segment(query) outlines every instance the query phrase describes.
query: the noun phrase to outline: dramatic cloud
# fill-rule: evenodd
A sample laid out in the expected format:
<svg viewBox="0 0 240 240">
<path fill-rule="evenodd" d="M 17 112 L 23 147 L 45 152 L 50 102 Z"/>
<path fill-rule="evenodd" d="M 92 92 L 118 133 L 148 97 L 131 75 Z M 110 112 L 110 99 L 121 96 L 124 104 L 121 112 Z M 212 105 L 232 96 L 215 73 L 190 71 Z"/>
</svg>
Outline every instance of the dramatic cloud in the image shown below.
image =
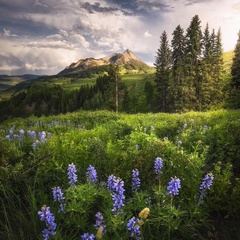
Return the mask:
<svg viewBox="0 0 240 240">
<path fill-rule="evenodd" d="M 202 22 L 203 29 L 208 21 L 210 28 L 217 29 L 221 26 L 224 50 L 234 49 L 239 29 L 240 15 L 239 16 L 240 5 L 239 0 L 137 0 L 57 0 L 0 0 L 0 74 L 36 73 L 41 74 L 56 74 L 68 65 L 82 58 L 91 57 L 102 57 L 115 52 L 122 52 L 129 48 L 151 66 L 154 62 L 156 53 L 159 46 L 159 37 L 165 29 L 170 40 L 174 29 L 179 24 L 185 29 L 189 26 L 192 16 L 198 14 Z"/>
</svg>

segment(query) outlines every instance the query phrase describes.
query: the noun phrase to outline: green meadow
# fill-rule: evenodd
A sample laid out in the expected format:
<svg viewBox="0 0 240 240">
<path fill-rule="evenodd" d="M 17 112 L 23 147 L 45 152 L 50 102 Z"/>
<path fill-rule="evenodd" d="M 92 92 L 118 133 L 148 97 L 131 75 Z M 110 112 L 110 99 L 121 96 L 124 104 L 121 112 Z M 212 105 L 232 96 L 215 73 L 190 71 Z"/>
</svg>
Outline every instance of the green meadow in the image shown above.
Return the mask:
<svg viewBox="0 0 240 240">
<path fill-rule="evenodd" d="M 106 111 L 83 111 L 47 117 L 33 117 L 13 119 L 2 122 L 0 126 L 0 239 L 8 240 L 31 239 L 43 239 L 42 230 L 51 228 L 47 221 L 41 221 L 38 212 L 44 207 L 49 207 L 57 227 L 48 239 L 80 239 L 81 235 L 89 233 L 97 239 L 180 239 L 217 239 L 222 240 L 239 238 L 240 232 L 240 177 L 240 112 L 231 110 L 220 110 L 205 112 L 190 112 L 182 114 L 149 113 L 143 114 L 118 114 Z M 124 197 L 121 206 L 114 210 L 115 198 L 119 196 L 108 188 L 108 178 L 113 174 L 124 189 L 121 193 Z M 76 168 L 77 181 L 71 187 L 68 169 L 72 162 Z M 174 194 L 168 189 L 171 179 L 180 179 L 179 193 Z M 138 170 L 140 182 L 138 188 L 133 191 L 132 170 Z M 52 189 L 59 186 L 63 194 L 63 199 L 54 201 Z M 88 178 L 87 171 L 90 165 L 96 169 L 97 179 L 93 182 Z M 214 178 L 209 188 L 200 188 L 207 173 Z M 162 159 L 162 170 L 157 175 L 155 163 L 157 157 Z M 96 215 L 99 211 L 103 215 L 103 223 L 96 225 Z M 126 81 L 133 81 L 137 76 L 131 75 Z M 65 205 L 64 211 L 59 211 L 60 203 Z M 145 214 L 138 214 L 144 209 Z M 134 224 L 129 226 L 134 219 Z"/>
</svg>

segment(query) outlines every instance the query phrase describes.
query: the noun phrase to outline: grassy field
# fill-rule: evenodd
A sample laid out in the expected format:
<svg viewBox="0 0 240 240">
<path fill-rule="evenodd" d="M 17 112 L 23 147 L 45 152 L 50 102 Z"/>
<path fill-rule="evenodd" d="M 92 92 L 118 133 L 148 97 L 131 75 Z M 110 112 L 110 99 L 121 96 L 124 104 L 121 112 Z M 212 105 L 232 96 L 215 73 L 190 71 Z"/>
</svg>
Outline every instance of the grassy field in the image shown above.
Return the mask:
<svg viewBox="0 0 240 240">
<path fill-rule="evenodd" d="M 37 118 L 13 119 L 3 122 L 0 126 L 0 217 L 0 239 L 8 240 L 31 239 L 42 239 L 41 231 L 45 228 L 46 222 L 40 221 L 38 213 L 44 205 L 49 206 L 57 225 L 53 239 L 63 239 L 70 240 L 79 239 L 83 233 L 100 234 L 97 239 L 135 239 L 141 235 L 141 239 L 196 239 L 217 240 L 238 239 L 240 234 L 240 208 L 239 204 L 240 200 L 240 151 L 239 147 L 240 123 L 240 111 L 233 111 L 220 110 L 202 113 L 192 112 L 181 114 L 138 114 L 132 115 L 101 111 L 91 112 L 83 111 L 62 115 Z M 72 188 L 69 184 L 68 168 L 71 163 L 76 167 L 77 180 Z M 122 191 L 110 190 L 108 181 L 109 176 L 115 177 Z M 53 201 L 52 189 L 59 186 L 65 199 Z M 132 170 L 138 170 L 140 183 L 134 192 Z M 173 179 L 181 181 L 177 192 L 171 192 L 169 186 Z M 89 176 L 90 165 L 97 171 L 97 179 L 93 182 Z M 104 221 L 96 227 L 96 216 L 97 211 L 102 213 Z M 211 176 L 213 181 L 208 183 L 207 188 L 201 188 L 205 176 Z M 59 204 L 66 204 L 64 213 L 59 211 Z M 156 163 L 157 158 L 162 158 L 162 166 Z M 121 199 L 121 204 L 115 202 L 115 198 Z M 106 231 L 99 233 L 103 226 Z M 131 229 L 129 223 L 135 222 Z M 145 214 L 139 214 L 144 208 Z"/>
</svg>

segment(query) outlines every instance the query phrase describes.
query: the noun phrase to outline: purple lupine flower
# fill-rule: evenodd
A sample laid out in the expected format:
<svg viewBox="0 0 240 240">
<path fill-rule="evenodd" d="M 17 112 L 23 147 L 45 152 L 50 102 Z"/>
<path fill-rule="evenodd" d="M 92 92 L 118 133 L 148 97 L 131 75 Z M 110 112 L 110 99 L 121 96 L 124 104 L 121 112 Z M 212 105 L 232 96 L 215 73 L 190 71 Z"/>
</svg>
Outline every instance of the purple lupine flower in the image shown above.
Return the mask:
<svg viewBox="0 0 240 240">
<path fill-rule="evenodd" d="M 179 189 L 181 188 L 180 181 L 180 179 L 176 177 L 175 178 L 171 178 L 171 182 L 170 180 L 168 187 L 167 188 L 168 191 L 167 194 L 176 195 L 180 194 L 179 193 Z"/>
<path fill-rule="evenodd" d="M 87 178 L 87 180 L 91 183 L 96 183 L 97 181 L 97 173 L 96 169 L 92 166 L 90 165 L 87 169 L 87 174 L 86 172 Z"/>
<path fill-rule="evenodd" d="M 38 147 L 39 141 L 40 140 L 36 140 L 32 145 L 33 149 L 36 149 Z"/>
<path fill-rule="evenodd" d="M 40 220 L 45 222 L 46 226 L 46 227 L 42 232 L 42 233 L 44 240 L 47 240 L 52 236 L 56 234 L 56 228 L 57 224 L 53 221 L 55 221 L 55 217 L 54 216 L 50 211 L 50 207 L 46 207 L 45 204 L 41 209 L 41 211 L 38 211 L 38 215 L 40 216 Z"/>
<path fill-rule="evenodd" d="M 81 239 L 84 240 L 94 240 L 95 238 L 96 237 L 92 234 L 88 233 L 83 233 L 85 234 L 81 235 Z"/>
<path fill-rule="evenodd" d="M 13 138 L 14 136 L 14 139 L 19 139 L 21 137 L 17 134 L 14 134 Z"/>
<path fill-rule="evenodd" d="M 11 136 L 10 135 L 6 135 L 6 139 L 11 140 Z"/>
<path fill-rule="evenodd" d="M 97 212 L 95 216 L 96 218 L 96 223 L 94 225 L 98 230 L 101 226 L 102 228 L 102 234 L 104 234 L 106 227 L 105 223 L 104 225 L 104 220 L 103 216 L 101 212 Z"/>
<path fill-rule="evenodd" d="M 45 131 L 41 131 L 40 133 L 39 131 L 38 137 L 39 135 L 40 142 L 45 142 L 46 140 L 46 132 Z"/>
<path fill-rule="evenodd" d="M 36 135 L 35 131 L 28 130 L 28 135 L 33 138 L 36 138 Z"/>
<path fill-rule="evenodd" d="M 64 203 L 64 199 L 62 191 L 60 187 L 58 186 L 59 187 L 55 187 L 52 189 L 53 197 L 54 201 L 56 201 L 60 202 L 59 208 L 59 212 L 65 212 L 65 208 L 66 204 Z"/>
<path fill-rule="evenodd" d="M 203 200 L 207 193 L 207 189 L 209 190 L 213 182 L 214 178 L 213 174 L 209 173 L 211 174 L 207 173 L 204 177 L 199 189 L 199 194 L 198 201 L 199 199 L 199 204 L 204 202 L 203 201 Z"/>
<path fill-rule="evenodd" d="M 107 188 L 111 191 L 114 191 L 114 185 L 116 181 L 117 178 L 113 175 L 110 175 L 108 178 L 107 184 Z"/>
<path fill-rule="evenodd" d="M 155 162 L 154 166 L 157 177 L 155 178 L 158 178 L 162 172 L 160 171 L 163 166 L 163 160 L 159 157 L 158 156 L 155 160 Z"/>
<path fill-rule="evenodd" d="M 112 193 L 112 198 L 114 201 L 113 207 L 112 211 L 117 212 L 121 209 L 120 208 L 124 206 L 124 202 L 125 198 L 124 193 L 125 191 L 124 186 L 124 182 L 121 178 L 117 178 L 113 175 L 110 175 L 108 178 L 108 188 Z"/>
<path fill-rule="evenodd" d="M 132 189 L 133 193 L 137 191 L 140 187 L 140 181 L 141 183 L 139 176 L 138 178 L 139 174 L 139 172 L 136 168 L 135 170 L 132 170 Z"/>
<path fill-rule="evenodd" d="M 25 131 L 22 129 L 20 129 L 19 132 L 21 136 L 24 135 Z"/>
<path fill-rule="evenodd" d="M 136 238 L 140 240 L 141 239 L 140 226 L 139 224 L 138 224 L 140 220 L 138 218 L 134 217 L 133 217 L 128 221 L 127 225 L 127 229 L 131 232 L 131 235 L 129 235 L 133 238 Z"/>
<path fill-rule="evenodd" d="M 200 189 L 210 189 L 211 186 L 213 182 L 214 178 L 213 174 L 210 173 L 210 174 L 207 173 L 204 177 L 202 182 L 200 186 Z"/>
<path fill-rule="evenodd" d="M 69 164 L 68 171 L 68 177 L 70 186 L 73 186 L 71 187 L 75 186 L 76 180 L 77 182 L 77 177 L 76 173 L 77 171 L 75 166 L 72 162 L 72 164 Z"/>
</svg>

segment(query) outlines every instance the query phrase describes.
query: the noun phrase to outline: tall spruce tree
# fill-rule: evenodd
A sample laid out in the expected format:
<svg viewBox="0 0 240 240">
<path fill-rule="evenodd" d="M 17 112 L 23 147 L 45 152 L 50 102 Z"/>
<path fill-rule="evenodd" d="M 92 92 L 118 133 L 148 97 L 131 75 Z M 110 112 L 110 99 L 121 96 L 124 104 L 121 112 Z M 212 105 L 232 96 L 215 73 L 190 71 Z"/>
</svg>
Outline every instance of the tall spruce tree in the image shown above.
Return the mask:
<svg viewBox="0 0 240 240">
<path fill-rule="evenodd" d="M 233 63 L 231 69 L 231 78 L 230 85 L 229 98 L 231 106 L 232 107 L 236 108 L 240 108 L 240 30 L 238 34 L 238 39 L 234 50 L 234 54 Z"/>
<path fill-rule="evenodd" d="M 201 74 L 199 77 L 199 96 L 198 94 L 199 101 L 198 99 L 199 105 L 199 110 L 206 110 L 209 108 L 212 98 L 211 100 L 213 89 L 213 80 L 214 80 L 212 75 L 213 69 L 213 53 L 215 42 L 215 34 L 213 30 L 213 34 L 210 34 L 209 27 L 209 25 L 207 24 L 203 34 L 203 49 L 202 56 L 203 58 L 201 62 Z"/>
<path fill-rule="evenodd" d="M 185 48 L 185 39 L 183 27 L 182 29 L 180 25 L 178 25 L 174 31 L 172 35 L 173 35 L 173 38 L 171 43 L 172 49 L 172 60 L 173 64 L 172 69 L 172 78 L 170 82 L 169 90 L 171 98 L 171 103 L 172 111 L 176 111 L 178 112 L 184 110 L 185 101 L 185 97 L 186 95 L 185 91 L 187 88 L 185 84 L 187 83 L 183 80 L 185 79 L 184 70 Z"/>
<path fill-rule="evenodd" d="M 191 20 L 189 28 L 187 29 L 186 38 L 186 43 L 185 54 L 186 58 L 185 65 L 185 81 L 187 81 L 187 92 L 186 90 L 187 95 L 186 108 L 190 110 L 199 110 L 199 106 L 200 104 L 199 100 L 201 89 L 201 69 L 202 47 L 202 39 L 201 22 L 197 14 Z"/>
<path fill-rule="evenodd" d="M 211 100 L 212 100 L 211 104 L 214 105 L 221 103 L 223 101 L 222 99 L 223 79 L 223 52 L 221 34 L 221 29 L 219 28 L 217 32 L 217 33 L 214 44 L 213 45 L 213 58 L 212 67 L 213 65 L 212 77 L 214 81 L 213 82 L 213 90 L 211 93 Z"/>
<path fill-rule="evenodd" d="M 157 52 L 156 60 L 154 66 L 155 64 L 156 70 L 156 76 L 155 80 L 156 86 L 156 110 L 165 112 L 169 111 L 169 83 L 171 76 L 171 69 L 172 65 L 171 50 L 169 45 L 166 31 L 164 31 L 161 36 L 160 39 L 160 46 Z"/>
</svg>

